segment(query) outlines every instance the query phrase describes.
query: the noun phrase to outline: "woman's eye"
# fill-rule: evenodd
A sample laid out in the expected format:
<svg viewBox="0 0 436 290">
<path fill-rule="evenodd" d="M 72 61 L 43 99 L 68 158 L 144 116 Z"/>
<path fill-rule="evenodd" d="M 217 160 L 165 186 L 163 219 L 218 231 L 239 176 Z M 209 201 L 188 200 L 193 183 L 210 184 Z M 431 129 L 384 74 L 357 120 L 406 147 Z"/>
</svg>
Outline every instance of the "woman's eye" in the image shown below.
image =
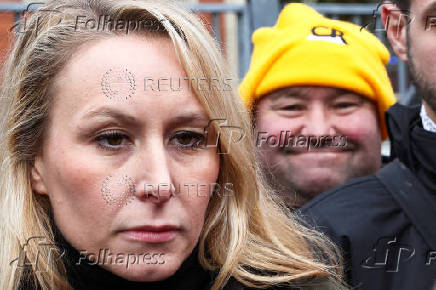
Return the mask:
<svg viewBox="0 0 436 290">
<path fill-rule="evenodd" d="M 106 150 L 116 151 L 122 149 L 120 148 L 124 146 L 127 144 L 125 144 L 128 139 L 127 135 L 120 132 L 114 131 L 109 131 L 111 132 L 107 132 L 100 135 L 95 139 L 98 145 L 102 148 Z"/>
<path fill-rule="evenodd" d="M 170 140 L 171 144 L 183 149 L 196 149 L 200 147 L 204 146 L 205 137 L 201 134 L 193 132 L 183 131 L 184 132 L 179 132 L 174 135 Z"/>
</svg>

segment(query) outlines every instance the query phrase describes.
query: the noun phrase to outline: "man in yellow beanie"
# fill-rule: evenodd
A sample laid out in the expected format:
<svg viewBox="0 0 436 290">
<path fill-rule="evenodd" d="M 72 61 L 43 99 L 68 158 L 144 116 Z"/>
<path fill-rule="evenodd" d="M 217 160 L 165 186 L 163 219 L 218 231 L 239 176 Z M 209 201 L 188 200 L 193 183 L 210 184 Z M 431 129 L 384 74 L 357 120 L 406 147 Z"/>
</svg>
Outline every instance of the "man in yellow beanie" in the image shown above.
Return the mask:
<svg viewBox="0 0 436 290">
<path fill-rule="evenodd" d="M 384 115 L 385 111 L 396 101 L 385 67 L 389 59 L 389 53 L 385 46 L 372 34 L 351 23 L 328 19 L 305 4 L 288 4 L 281 13 L 275 26 L 258 29 L 253 35 L 254 50 L 249 71 L 240 85 L 239 92 L 246 105 L 253 113 L 257 132 L 255 141 L 274 184 L 278 185 L 280 192 L 290 206 L 298 208 L 315 196 L 326 190 L 342 184 L 349 179 L 374 173 L 381 167 L 381 140 L 387 137 Z"/>
<path fill-rule="evenodd" d="M 323 193 L 313 199 L 297 211 L 307 223 L 328 235 L 342 250 L 346 269 L 345 278 L 351 289 L 370 290 L 388 290 L 433 289 L 436 281 L 436 93 L 436 40 L 434 32 L 435 0 L 396 0 L 391 3 L 385 1 L 381 7 L 381 19 L 385 26 L 387 37 L 394 51 L 401 60 L 408 64 L 410 76 L 416 88 L 417 96 L 422 98 L 422 104 L 415 106 L 404 106 L 397 103 L 386 111 L 386 121 L 391 147 L 391 162 L 374 174 L 352 180 L 341 186 Z"/>
</svg>

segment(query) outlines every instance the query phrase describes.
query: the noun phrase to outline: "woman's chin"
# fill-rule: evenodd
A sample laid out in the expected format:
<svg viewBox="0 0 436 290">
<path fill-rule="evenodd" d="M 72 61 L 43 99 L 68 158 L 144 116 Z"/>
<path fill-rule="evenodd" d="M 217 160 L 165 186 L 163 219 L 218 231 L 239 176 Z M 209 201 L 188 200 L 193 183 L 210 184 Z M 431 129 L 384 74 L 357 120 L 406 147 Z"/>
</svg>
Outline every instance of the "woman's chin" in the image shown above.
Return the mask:
<svg viewBox="0 0 436 290">
<path fill-rule="evenodd" d="M 142 282 L 152 282 L 161 281 L 166 279 L 172 276 L 177 270 L 181 264 L 173 265 L 169 263 L 165 263 L 163 264 L 130 264 L 127 266 L 126 264 L 110 265 L 104 265 L 103 268 L 124 279 L 129 281 Z"/>
</svg>

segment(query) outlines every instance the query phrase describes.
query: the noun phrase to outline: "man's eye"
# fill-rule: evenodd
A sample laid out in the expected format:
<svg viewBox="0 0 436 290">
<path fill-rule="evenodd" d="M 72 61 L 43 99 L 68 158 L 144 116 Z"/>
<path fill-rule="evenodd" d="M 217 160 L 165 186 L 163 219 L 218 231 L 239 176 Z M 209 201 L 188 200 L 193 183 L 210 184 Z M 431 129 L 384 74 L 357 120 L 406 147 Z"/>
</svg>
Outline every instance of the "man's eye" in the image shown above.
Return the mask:
<svg viewBox="0 0 436 290">
<path fill-rule="evenodd" d="M 358 105 L 358 103 L 352 102 L 340 102 L 342 103 L 337 103 L 333 106 L 337 109 L 345 109 L 352 108 Z"/>
<path fill-rule="evenodd" d="M 304 106 L 302 105 L 286 105 L 288 106 L 284 106 L 280 108 L 280 110 L 285 111 L 299 111 L 304 110 Z"/>
<path fill-rule="evenodd" d="M 206 137 L 201 134 L 197 133 L 194 132 L 184 131 L 183 132 L 179 132 L 174 135 L 170 140 L 171 144 L 178 147 L 182 149 L 196 149 L 200 147 L 204 146 L 205 138 Z"/>
<path fill-rule="evenodd" d="M 121 147 L 126 146 L 125 142 L 129 139 L 127 135 L 117 131 L 109 131 L 98 136 L 95 140 L 100 147 L 105 150 L 116 151 L 121 149 Z"/>
</svg>

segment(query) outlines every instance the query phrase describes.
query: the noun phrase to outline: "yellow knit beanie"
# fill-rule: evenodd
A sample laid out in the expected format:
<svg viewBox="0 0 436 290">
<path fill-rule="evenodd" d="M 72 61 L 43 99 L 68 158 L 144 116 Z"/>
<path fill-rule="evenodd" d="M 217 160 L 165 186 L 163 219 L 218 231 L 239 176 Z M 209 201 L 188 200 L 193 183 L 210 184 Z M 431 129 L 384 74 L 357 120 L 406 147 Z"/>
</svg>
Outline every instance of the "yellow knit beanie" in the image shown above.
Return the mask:
<svg viewBox="0 0 436 290">
<path fill-rule="evenodd" d="M 318 86 L 340 88 L 354 92 L 375 101 L 377 105 L 380 118 L 380 127 L 383 140 L 387 137 L 384 112 L 396 101 L 390 81 L 385 66 L 388 62 L 390 56 L 388 50 L 374 35 L 354 24 L 342 21 L 326 18 L 308 6 L 303 4 L 293 3 L 286 6 L 281 13 L 275 26 L 261 28 L 255 31 L 252 37 L 254 48 L 251 60 L 250 68 L 239 88 L 239 92 L 247 107 L 251 110 L 255 100 L 266 94 L 281 88 L 296 86 Z"/>
</svg>

